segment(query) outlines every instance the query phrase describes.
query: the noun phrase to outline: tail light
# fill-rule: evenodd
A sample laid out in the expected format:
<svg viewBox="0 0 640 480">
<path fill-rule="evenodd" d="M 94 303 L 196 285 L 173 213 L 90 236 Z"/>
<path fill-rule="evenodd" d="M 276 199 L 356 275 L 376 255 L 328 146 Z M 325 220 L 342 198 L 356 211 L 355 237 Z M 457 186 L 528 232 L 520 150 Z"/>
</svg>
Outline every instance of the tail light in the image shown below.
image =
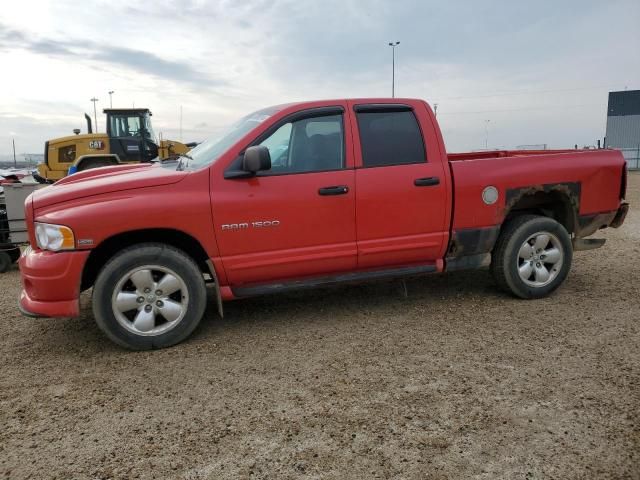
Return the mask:
<svg viewBox="0 0 640 480">
<path fill-rule="evenodd" d="M 627 172 L 628 168 L 626 160 L 623 167 L 621 183 L 620 195 L 620 199 L 625 199 L 626 195 L 627 185 Z"/>
</svg>

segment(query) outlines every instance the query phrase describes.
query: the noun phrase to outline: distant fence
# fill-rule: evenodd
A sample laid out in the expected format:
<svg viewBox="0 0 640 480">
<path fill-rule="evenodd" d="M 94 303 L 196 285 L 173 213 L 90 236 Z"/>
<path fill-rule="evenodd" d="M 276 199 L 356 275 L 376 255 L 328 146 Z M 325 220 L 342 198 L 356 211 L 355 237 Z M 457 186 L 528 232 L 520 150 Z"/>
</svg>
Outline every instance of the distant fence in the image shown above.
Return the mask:
<svg viewBox="0 0 640 480">
<path fill-rule="evenodd" d="M 629 149 L 631 148 L 624 149 L 620 149 L 626 161 L 629 170 L 640 170 L 640 144 L 637 148 Z"/>
</svg>

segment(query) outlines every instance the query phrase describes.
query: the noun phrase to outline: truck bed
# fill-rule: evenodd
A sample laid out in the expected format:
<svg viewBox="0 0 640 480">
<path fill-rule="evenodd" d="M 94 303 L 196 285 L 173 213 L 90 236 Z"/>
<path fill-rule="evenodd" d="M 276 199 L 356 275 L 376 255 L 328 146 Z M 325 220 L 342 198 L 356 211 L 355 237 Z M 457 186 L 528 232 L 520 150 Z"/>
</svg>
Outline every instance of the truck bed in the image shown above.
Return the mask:
<svg viewBox="0 0 640 480">
<path fill-rule="evenodd" d="M 454 186 L 454 208 L 453 230 L 499 225 L 512 204 L 522 194 L 556 189 L 566 191 L 573 190 L 572 201 L 581 217 L 616 210 L 620 202 L 620 189 L 610 187 L 620 184 L 625 164 L 620 151 L 605 149 L 593 150 L 561 150 L 503 151 L 456 153 L 448 155 Z M 499 198 L 495 205 L 486 205 L 482 200 L 482 191 L 489 186 L 494 186 L 499 192 Z"/>
<path fill-rule="evenodd" d="M 591 152 L 591 150 L 559 149 L 557 150 L 504 150 L 482 151 L 471 152 L 451 153 L 447 153 L 448 160 L 452 162 L 459 161 L 476 160 L 509 157 L 531 156 L 538 155 L 544 155 L 570 153 Z"/>
</svg>

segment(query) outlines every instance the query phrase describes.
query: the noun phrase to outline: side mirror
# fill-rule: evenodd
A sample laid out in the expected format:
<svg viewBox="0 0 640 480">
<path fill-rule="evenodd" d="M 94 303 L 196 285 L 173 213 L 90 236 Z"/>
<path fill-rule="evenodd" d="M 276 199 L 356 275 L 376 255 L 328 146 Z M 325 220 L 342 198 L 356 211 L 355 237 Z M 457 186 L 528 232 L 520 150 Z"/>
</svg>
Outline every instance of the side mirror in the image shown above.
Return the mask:
<svg viewBox="0 0 640 480">
<path fill-rule="evenodd" d="M 263 146 L 253 146 L 248 148 L 247 148 L 244 154 L 242 162 L 242 170 L 254 174 L 259 171 L 267 170 L 271 169 L 271 162 L 270 153 L 267 147 Z"/>
</svg>

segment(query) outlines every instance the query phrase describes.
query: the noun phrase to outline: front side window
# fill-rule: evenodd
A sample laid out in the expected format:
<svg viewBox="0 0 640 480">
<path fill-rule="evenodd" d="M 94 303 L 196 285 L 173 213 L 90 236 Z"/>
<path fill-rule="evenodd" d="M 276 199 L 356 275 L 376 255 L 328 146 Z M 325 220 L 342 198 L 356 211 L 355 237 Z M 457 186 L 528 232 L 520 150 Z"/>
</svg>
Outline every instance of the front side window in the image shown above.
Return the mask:
<svg viewBox="0 0 640 480">
<path fill-rule="evenodd" d="M 292 123 L 286 123 L 280 127 L 270 136 L 264 141 L 259 144 L 265 146 L 269 149 L 272 164 L 272 168 L 286 167 L 289 162 L 289 155 L 288 155 L 292 129 Z"/>
<path fill-rule="evenodd" d="M 342 115 L 330 115 L 303 119 L 283 124 L 272 134 L 259 144 L 269 148 L 272 164 L 272 169 L 261 173 L 267 175 L 335 170 L 344 168 L 345 164 L 344 153 L 344 135 Z"/>
<path fill-rule="evenodd" d="M 419 163 L 426 162 L 425 149 L 421 132 L 416 119 L 412 111 L 383 111 L 381 112 L 363 112 L 357 113 L 357 118 L 361 144 L 364 167 L 374 167 Z"/>
</svg>

